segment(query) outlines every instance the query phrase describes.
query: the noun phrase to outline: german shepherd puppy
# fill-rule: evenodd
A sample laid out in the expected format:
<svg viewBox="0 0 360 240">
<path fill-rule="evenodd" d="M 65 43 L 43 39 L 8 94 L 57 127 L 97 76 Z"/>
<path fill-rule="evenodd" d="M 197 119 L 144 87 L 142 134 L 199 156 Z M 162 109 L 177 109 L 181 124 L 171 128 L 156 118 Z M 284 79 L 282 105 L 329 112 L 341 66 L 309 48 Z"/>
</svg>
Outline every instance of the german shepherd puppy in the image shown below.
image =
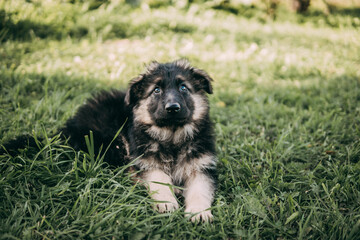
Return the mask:
<svg viewBox="0 0 360 240">
<path fill-rule="evenodd" d="M 152 62 L 147 68 L 146 72 L 133 79 L 126 93 L 114 90 L 109 92 L 103 92 L 88 101 L 85 105 L 81 106 L 73 118 L 69 119 L 61 130 L 62 134 L 75 149 L 87 150 L 84 138 L 92 130 L 96 149 L 111 145 L 105 155 L 105 160 L 112 165 L 123 165 L 136 158 L 135 167 L 140 173 L 137 178 L 142 179 L 147 185 L 152 198 L 158 202 L 156 207 L 159 212 L 173 211 L 179 207 L 178 203 L 171 188 L 171 185 L 182 186 L 186 205 L 185 212 L 190 216 L 192 221 L 211 221 L 213 217 L 210 210 L 213 199 L 215 187 L 215 168 L 216 164 L 215 143 L 212 126 L 209 117 L 209 106 L 206 94 L 212 94 L 211 78 L 205 71 L 192 67 L 186 60 L 180 60 L 169 63 Z M 123 129 L 113 142 L 114 137 L 122 125 Z"/>
</svg>

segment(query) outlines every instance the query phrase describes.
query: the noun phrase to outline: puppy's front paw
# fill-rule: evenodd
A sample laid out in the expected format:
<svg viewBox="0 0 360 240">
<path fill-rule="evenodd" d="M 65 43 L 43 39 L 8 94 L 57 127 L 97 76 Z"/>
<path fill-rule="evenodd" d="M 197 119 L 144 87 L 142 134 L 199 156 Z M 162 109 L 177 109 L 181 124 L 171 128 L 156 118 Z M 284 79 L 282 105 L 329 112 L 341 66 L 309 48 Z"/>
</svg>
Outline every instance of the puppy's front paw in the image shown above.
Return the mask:
<svg viewBox="0 0 360 240">
<path fill-rule="evenodd" d="M 164 193 L 156 194 L 155 194 L 152 196 L 154 200 L 158 201 L 155 206 L 154 208 L 161 213 L 166 212 L 170 212 L 174 211 L 179 208 L 179 207 L 178 203 L 175 197 L 169 192 L 162 192 Z"/>
<path fill-rule="evenodd" d="M 189 217 L 192 222 L 201 222 L 199 221 L 206 222 L 212 222 L 213 218 L 213 216 L 210 210 L 205 210 L 204 208 L 195 206 L 193 207 L 187 207 L 185 210 L 186 216 Z"/>
<path fill-rule="evenodd" d="M 179 208 L 179 206 L 177 202 L 166 202 L 162 203 L 157 203 L 155 207 L 155 209 L 161 213 L 168 212 L 172 212 Z"/>
</svg>

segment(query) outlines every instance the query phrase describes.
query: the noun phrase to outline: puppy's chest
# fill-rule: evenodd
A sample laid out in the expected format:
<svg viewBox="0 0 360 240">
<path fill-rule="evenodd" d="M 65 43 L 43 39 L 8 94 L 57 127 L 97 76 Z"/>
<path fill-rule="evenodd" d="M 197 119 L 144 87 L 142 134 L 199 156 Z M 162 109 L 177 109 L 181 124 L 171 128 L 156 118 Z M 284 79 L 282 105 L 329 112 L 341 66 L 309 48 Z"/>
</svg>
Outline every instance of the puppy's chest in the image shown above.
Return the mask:
<svg viewBox="0 0 360 240">
<path fill-rule="evenodd" d="M 157 167 L 163 170 L 170 175 L 177 171 L 181 168 L 182 169 L 186 166 L 190 166 L 196 152 L 194 148 L 189 144 L 185 144 L 181 146 L 169 145 L 162 145 L 156 142 L 150 145 L 145 154 L 145 158 L 150 159 L 156 162 Z"/>
<path fill-rule="evenodd" d="M 153 142 L 149 144 L 149 146 L 145 152 L 145 155 L 151 156 L 159 162 L 159 163 L 166 164 L 176 165 L 178 163 L 185 161 L 189 161 L 193 154 L 194 149 L 192 148 L 190 144 L 177 145 L 171 144 L 162 144 L 157 142 Z"/>
</svg>

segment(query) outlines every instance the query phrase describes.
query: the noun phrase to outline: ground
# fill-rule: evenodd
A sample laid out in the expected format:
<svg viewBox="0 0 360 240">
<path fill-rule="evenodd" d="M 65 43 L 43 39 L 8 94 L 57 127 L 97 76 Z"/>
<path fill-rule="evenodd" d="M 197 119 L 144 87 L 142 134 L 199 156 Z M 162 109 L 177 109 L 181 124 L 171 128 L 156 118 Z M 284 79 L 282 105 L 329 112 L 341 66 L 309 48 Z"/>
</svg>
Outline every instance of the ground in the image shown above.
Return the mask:
<svg viewBox="0 0 360 240">
<path fill-rule="evenodd" d="M 275 18 L 261 9 L 261 5 L 249 6 L 234 5 L 230 8 L 215 6 L 216 2 L 170 5 L 143 2 L 140 6 L 131 6 L 121 1 L 97 1 L 104 5 L 93 5 L 79 1 L 17 1 L 0 1 L 0 138 L 2 143 L 19 135 L 28 134 L 49 139 L 40 143 L 41 150 L 31 149 L 23 151 L 16 157 L 0 155 L 0 238 L 5 239 L 223 239 L 356 239 L 360 233 L 360 34 L 359 9 L 355 7 L 329 12 L 313 9 L 304 15 L 298 15 L 280 7 Z M 210 224 L 193 224 L 185 216 L 182 208 L 173 213 L 160 214 L 152 209 L 153 204 L 144 187 L 134 184 L 126 170 L 128 166 L 114 170 L 101 164 L 101 160 L 83 152 L 76 152 L 52 136 L 88 97 L 100 90 L 114 88 L 125 89 L 129 81 L 143 70 L 145 64 L 153 60 L 164 62 L 186 57 L 194 66 L 206 70 L 214 79 L 214 94 L 210 96 L 211 114 L 217 138 L 218 168 L 218 188 L 212 208 L 215 220 Z"/>
</svg>

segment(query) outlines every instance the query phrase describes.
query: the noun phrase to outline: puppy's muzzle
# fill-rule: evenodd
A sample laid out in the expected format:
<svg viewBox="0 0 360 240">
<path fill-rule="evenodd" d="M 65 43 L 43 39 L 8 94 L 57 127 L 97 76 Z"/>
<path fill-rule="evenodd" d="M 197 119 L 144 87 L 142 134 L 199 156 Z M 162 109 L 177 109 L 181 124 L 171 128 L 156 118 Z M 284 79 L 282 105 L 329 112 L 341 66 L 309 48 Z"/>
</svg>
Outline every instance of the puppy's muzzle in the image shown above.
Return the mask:
<svg viewBox="0 0 360 240">
<path fill-rule="evenodd" d="M 169 102 L 171 103 L 167 103 L 165 106 L 165 110 L 169 113 L 175 114 L 176 113 L 180 112 L 181 108 L 180 104 L 176 102 Z"/>
</svg>

